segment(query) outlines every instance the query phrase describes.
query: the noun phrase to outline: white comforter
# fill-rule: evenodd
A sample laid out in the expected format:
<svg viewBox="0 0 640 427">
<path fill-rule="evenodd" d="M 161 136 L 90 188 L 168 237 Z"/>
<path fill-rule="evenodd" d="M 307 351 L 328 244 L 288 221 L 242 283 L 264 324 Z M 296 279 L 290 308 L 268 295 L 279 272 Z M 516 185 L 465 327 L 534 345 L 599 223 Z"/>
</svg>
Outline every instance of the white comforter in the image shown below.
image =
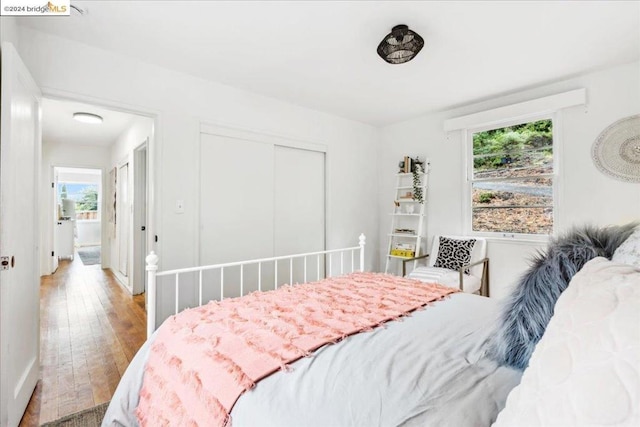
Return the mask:
<svg viewBox="0 0 640 427">
<path fill-rule="evenodd" d="M 526 426 L 640 426 L 640 268 L 608 261 L 604 258 L 595 258 L 587 263 L 574 277 L 555 305 L 555 311 L 544 335 L 536 347 L 520 384 L 510 393 L 505 410 L 498 417 L 495 427 Z"/>
<path fill-rule="evenodd" d="M 233 427 L 253 426 L 490 426 L 503 406 L 508 393 L 519 381 L 521 372 L 500 366 L 485 357 L 486 346 L 498 309 L 497 303 L 489 299 L 467 294 L 456 294 L 400 321 L 388 322 L 386 327 L 354 335 L 335 345 L 324 346 L 313 354 L 292 364 L 290 372 L 278 372 L 260 381 L 257 386 L 240 397 L 231 414 Z M 103 426 L 121 425 L 130 426 L 138 425 L 133 413 L 138 401 L 137 394 L 142 382 L 143 367 L 149 347 L 147 342 L 125 373 L 103 421 Z"/>
</svg>

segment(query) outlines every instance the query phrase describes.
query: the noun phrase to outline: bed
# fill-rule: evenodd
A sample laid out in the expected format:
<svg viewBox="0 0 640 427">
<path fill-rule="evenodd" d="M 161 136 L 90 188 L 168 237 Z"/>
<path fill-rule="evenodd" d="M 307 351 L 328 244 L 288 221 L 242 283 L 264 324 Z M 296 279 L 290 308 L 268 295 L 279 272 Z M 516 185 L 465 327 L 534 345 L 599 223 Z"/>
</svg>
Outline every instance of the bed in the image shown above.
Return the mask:
<svg viewBox="0 0 640 427">
<path fill-rule="evenodd" d="M 270 262 L 293 265 L 295 259 L 304 266 L 297 269 L 310 284 L 279 287 L 281 293 L 292 293 L 293 289 L 320 290 L 327 286 L 361 286 L 368 281 L 426 295 L 430 298 L 401 307 L 398 315 L 386 313 L 383 321 L 371 318 L 372 325 L 361 324 L 356 328 L 340 330 L 325 343 L 312 342 L 311 351 L 293 355 L 254 382 L 242 387 L 236 397 L 217 394 L 219 400 L 231 402 L 221 416 L 214 415 L 212 405 L 178 401 L 173 388 L 200 396 L 202 391 L 200 379 L 209 374 L 213 383 L 219 380 L 208 363 L 198 367 L 197 383 L 190 377 L 159 387 L 149 380 L 156 373 L 151 361 L 159 359 L 157 348 L 164 335 L 171 335 L 167 331 L 182 318 L 186 319 L 176 331 L 196 330 L 204 312 L 211 313 L 234 306 L 239 301 L 279 293 L 275 289 L 264 292 L 252 292 L 244 297 L 210 303 L 170 318 L 155 332 L 155 313 L 149 310 L 149 337 L 124 374 L 105 415 L 102 426 L 177 425 L 291 426 L 390 426 L 394 425 L 488 426 L 493 424 L 509 398 L 510 406 L 499 416 L 499 425 L 522 425 L 521 411 L 522 399 L 510 396 L 510 391 L 521 389 L 523 370 L 505 363 L 495 356 L 496 326 L 504 312 L 504 305 L 488 298 L 440 288 L 411 279 L 363 272 L 365 239 L 362 235 L 358 246 L 336 250 L 156 273 L 157 258 L 149 257 L 149 293 L 155 287 L 156 277 L 173 276 L 177 296 L 181 273 L 197 274 L 199 301 L 202 305 L 203 272 L 218 269 L 221 280 L 227 267 L 240 267 L 240 288 L 247 288 L 242 271 L 249 263 L 257 264 L 259 270 Z M 599 274 L 629 275 L 621 282 L 635 284 L 640 290 L 640 268 L 629 267 L 620 274 L 620 264 L 613 263 L 615 267 L 596 265 Z M 164 355 L 167 365 L 183 364 L 195 351 L 178 340 L 174 353 L 168 352 Z M 638 421 L 637 402 L 626 406 L 624 420 Z M 640 344 L 640 338 L 631 331 L 632 342 L 621 347 L 627 356 Z M 536 386 L 528 383 L 516 395 L 537 396 Z M 180 418 L 163 418 L 174 405 L 180 405 Z M 627 395 L 636 398 L 640 392 L 633 380 L 626 390 Z M 170 389 L 170 394 L 160 394 L 153 404 L 148 396 L 162 388 Z M 306 278 L 310 264 L 320 265 L 312 279 Z M 222 330 L 226 317 L 222 317 L 210 326 Z M 638 292 L 628 299 L 632 307 L 640 301 Z M 241 356 L 236 362 L 243 366 L 250 366 Z M 160 418 L 147 417 L 153 412 L 162 413 Z M 166 356 L 181 353 L 182 360 Z M 181 339 L 192 340 L 187 332 Z M 587 282 L 593 274 L 585 273 Z M 295 275 L 289 268 L 290 280 Z"/>
</svg>

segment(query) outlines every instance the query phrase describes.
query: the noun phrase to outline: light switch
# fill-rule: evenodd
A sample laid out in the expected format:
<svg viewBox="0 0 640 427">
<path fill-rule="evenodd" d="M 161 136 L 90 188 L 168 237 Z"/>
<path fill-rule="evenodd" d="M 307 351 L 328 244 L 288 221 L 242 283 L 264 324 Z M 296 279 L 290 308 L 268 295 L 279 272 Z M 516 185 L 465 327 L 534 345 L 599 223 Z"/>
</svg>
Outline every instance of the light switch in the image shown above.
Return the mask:
<svg viewBox="0 0 640 427">
<path fill-rule="evenodd" d="M 175 208 L 175 212 L 178 214 L 183 214 L 184 212 L 184 201 L 182 200 L 176 200 Z"/>
</svg>

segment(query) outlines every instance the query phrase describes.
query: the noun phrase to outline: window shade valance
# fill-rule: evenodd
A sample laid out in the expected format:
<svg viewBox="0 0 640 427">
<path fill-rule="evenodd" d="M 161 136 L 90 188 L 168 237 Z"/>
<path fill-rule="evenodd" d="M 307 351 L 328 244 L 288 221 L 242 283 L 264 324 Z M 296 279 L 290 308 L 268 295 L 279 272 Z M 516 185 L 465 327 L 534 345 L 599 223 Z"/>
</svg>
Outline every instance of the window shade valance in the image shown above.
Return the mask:
<svg viewBox="0 0 640 427">
<path fill-rule="evenodd" d="M 586 104 L 586 89 L 582 88 L 574 90 L 528 101 L 471 114 L 450 119 L 444 121 L 444 131 L 447 132 L 484 126 L 488 126 L 493 124 L 515 119 L 521 117 L 525 118 L 529 116 L 553 112 L 558 110 L 564 108 Z"/>
</svg>

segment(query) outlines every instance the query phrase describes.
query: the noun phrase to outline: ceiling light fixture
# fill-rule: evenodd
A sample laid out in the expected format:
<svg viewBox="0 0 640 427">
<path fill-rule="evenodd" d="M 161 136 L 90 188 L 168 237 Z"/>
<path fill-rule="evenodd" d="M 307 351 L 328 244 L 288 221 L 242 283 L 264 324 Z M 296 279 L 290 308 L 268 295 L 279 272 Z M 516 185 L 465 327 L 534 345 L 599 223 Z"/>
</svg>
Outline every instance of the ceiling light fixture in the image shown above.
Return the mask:
<svg viewBox="0 0 640 427">
<path fill-rule="evenodd" d="M 385 36 L 377 48 L 377 52 L 382 59 L 391 64 L 399 64 L 407 62 L 415 57 L 424 45 L 424 40 L 420 35 L 409 29 L 407 25 L 398 25 L 393 27 L 391 33 Z"/>
<path fill-rule="evenodd" d="M 77 112 L 73 114 L 73 118 L 78 121 L 85 123 L 94 124 L 99 124 L 103 122 L 103 118 L 100 116 L 95 114 L 84 112 Z"/>
</svg>

